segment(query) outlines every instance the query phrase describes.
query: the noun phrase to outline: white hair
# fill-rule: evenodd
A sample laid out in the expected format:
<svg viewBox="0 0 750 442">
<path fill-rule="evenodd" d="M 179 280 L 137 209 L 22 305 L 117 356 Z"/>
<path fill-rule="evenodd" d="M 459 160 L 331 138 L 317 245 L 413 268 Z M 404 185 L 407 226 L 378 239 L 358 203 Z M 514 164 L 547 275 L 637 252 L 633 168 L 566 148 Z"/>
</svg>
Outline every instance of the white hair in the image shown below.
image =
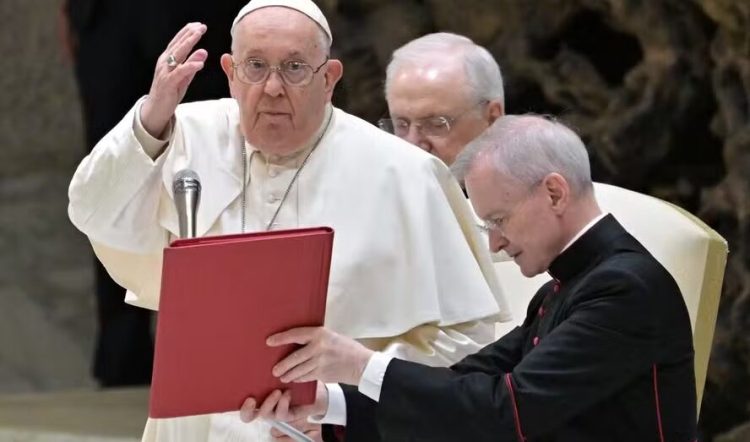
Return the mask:
<svg viewBox="0 0 750 442">
<path fill-rule="evenodd" d="M 390 84 L 396 73 L 403 67 L 410 65 L 433 64 L 440 61 L 451 62 L 457 57 L 461 57 L 470 90 L 476 101 L 488 100 L 499 102 L 505 109 L 502 73 L 498 64 L 491 54 L 484 48 L 476 44 L 470 39 L 464 36 L 445 32 L 439 32 L 426 35 L 411 41 L 398 49 L 394 52 L 386 70 L 385 91 L 387 97 Z"/>
<path fill-rule="evenodd" d="M 500 117 L 485 131 L 468 145 L 458 156 L 451 169 L 459 181 L 463 182 L 465 177 L 476 164 L 479 158 L 489 158 L 493 165 L 500 174 L 511 177 L 530 188 L 542 181 L 549 173 L 557 173 L 563 176 L 570 186 L 573 194 L 580 196 L 593 191 L 588 154 L 583 142 L 577 134 L 563 124 L 550 117 L 530 114 L 524 115 L 508 115 Z"/>
</svg>

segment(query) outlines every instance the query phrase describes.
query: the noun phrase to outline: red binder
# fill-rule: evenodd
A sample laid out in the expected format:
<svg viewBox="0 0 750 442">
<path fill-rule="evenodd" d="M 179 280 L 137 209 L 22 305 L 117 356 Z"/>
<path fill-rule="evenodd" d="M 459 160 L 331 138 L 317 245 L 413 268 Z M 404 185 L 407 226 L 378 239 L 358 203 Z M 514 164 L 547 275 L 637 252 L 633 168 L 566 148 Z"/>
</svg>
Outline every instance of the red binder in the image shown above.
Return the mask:
<svg viewBox="0 0 750 442">
<path fill-rule="evenodd" d="M 264 342 L 269 335 L 294 327 L 323 325 L 333 237 L 333 230 L 328 227 L 291 230 L 177 240 L 164 250 L 161 292 L 149 409 L 149 417 L 166 418 L 237 410 L 248 396 L 264 398 L 276 388 L 291 389 L 293 404 L 311 404 L 315 397 L 315 383 L 283 384 L 271 374 L 272 366 L 294 350 L 293 346 L 270 348 Z"/>
</svg>

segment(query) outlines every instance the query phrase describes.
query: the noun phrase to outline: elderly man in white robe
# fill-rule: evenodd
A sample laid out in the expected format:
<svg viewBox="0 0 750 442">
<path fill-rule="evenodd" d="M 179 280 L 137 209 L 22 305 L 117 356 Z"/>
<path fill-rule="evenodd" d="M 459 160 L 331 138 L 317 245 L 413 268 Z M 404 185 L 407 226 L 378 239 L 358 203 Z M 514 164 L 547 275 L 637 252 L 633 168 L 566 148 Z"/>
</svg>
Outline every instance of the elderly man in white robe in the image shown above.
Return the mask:
<svg viewBox="0 0 750 442">
<path fill-rule="evenodd" d="M 425 35 L 410 41 L 394 51 L 386 70 L 385 95 L 390 117 L 379 120 L 378 124 L 383 129 L 434 155 L 450 166 L 467 144 L 476 138 L 505 113 L 505 93 L 501 68 L 490 52 L 467 37 L 452 33 L 440 32 Z M 525 311 L 524 301 L 523 297 L 511 297 L 509 301 L 514 311 Z M 511 261 L 506 252 L 492 253 L 493 262 Z M 498 333 L 503 334 L 513 328 L 515 322 L 508 322 L 498 327 Z M 477 225 L 482 225 L 481 220 L 477 217 Z"/>
<path fill-rule="evenodd" d="M 493 341 L 495 321 L 508 319 L 507 308 L 497 285 L 489 256 L 474 226 L 470 210 L 457 183 L 440 160 L 330 105 L 332 92 L 344 69 L 338 60 L 330 59 L 331 31 L 322 13 L 310 0 L 253 0 L 240 11 L 231 29 L 233 40 L 231 52 L 220 59 L 229 82 L 232 98 L 180 105 L 187 88 L 206 60 L 207 52 L 195 47 L 207 28 L 201 23 L 186 24 L 158 59 L 151 89 L 81 163 L 69 187 L 69 215 L 74 224 L 89 237 L 95 251 L 115 280 L 129 290 L 125 301 L 144 308 L 158 309 L 162 250 L 179 232 L 171 185 L 174 175 L 187 166 L 201 177 L 203 192 L 196 223 L 198 236 L 324 225 L 336 230 L 331 268 L 325 326 L 393 356 L 433 365 L 449 365 Z M 269 423 L 242 424 L 237 412 L 147 421 L 144 441 L 270 440 Z M 319 426 L 302 422 L 296 424 L 311 437 L 319 437 Z"/>
</svg>

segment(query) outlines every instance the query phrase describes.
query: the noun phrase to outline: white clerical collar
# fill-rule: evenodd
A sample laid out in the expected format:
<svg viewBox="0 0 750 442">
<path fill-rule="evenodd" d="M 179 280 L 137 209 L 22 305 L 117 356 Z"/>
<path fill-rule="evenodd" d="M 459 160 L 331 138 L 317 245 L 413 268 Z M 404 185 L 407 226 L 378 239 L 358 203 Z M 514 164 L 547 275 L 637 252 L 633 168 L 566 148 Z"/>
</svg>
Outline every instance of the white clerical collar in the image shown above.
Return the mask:
<svg viewBox="0 0 750 442">
<path fill-rule="evenodd" d="M 564 252 L 568 248 L 576 241 L 582 236 L 597 223 L 609 213 L 602 213 L 594 218 L 577 233 L 567 244 L 560 253 Z"/>
</svg>

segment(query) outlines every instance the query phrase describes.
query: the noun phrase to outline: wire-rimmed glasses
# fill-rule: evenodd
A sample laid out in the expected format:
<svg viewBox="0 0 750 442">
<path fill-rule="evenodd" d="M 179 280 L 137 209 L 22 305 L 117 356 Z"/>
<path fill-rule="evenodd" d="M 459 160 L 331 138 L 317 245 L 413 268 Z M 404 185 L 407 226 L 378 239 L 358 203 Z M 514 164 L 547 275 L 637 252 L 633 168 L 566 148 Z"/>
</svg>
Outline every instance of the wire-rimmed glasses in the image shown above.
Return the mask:
<svg viewBox="0 0 750 442">
<path fill-rule="evenodd" d="M 278 65 L 271 65 L 265 60 L 258 58 L 249 58 L 240 63 L 233 63 L 233 67 L 240 81 L 247 84 L 261 84 L 267 81 L 273 71 L 277 72 L 284 83 L 291 86 L 302 87 L 307 86 L 312 80 L 315 74 L 319 72 L 322 67 L 326 65 L 330 58 L 326 55 L 326 59 L 318 66 L 314 68 L 307 63 L 296 60 L 291 60 L 285 61 Z"/>
<path fill-rule="evenodd" d="M 378 125 L 381 129 L 400 137 L 405 138 L 408 134 L 411 126 L 416 127 L 424 136 L 441 137 L 448 135 L 456 121 L 472 111 L 477 107 L 489 103 L 489 100 L 483 100 L 453 116 L 439 115 L 416 119 L 411 121 L 406 118 L 383 118 L 378 121 Z"/>
</svg>

